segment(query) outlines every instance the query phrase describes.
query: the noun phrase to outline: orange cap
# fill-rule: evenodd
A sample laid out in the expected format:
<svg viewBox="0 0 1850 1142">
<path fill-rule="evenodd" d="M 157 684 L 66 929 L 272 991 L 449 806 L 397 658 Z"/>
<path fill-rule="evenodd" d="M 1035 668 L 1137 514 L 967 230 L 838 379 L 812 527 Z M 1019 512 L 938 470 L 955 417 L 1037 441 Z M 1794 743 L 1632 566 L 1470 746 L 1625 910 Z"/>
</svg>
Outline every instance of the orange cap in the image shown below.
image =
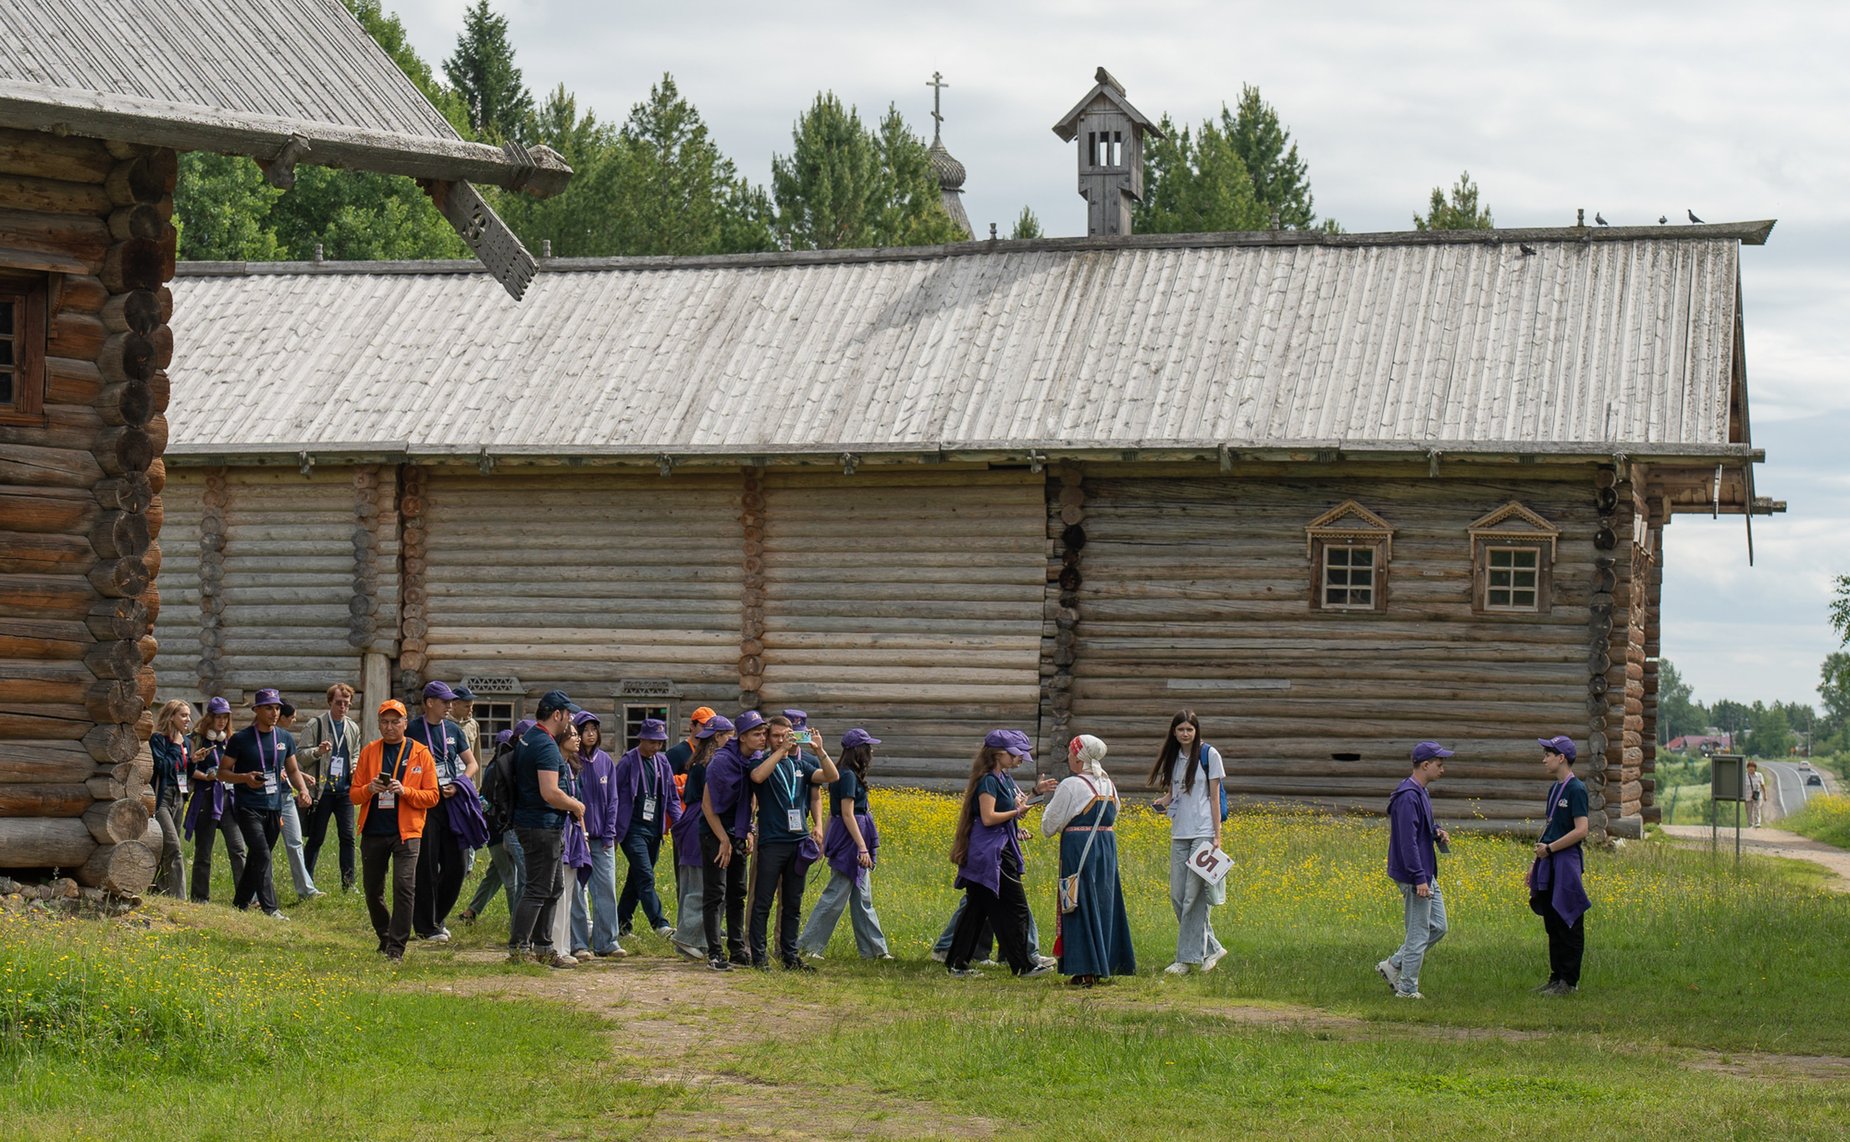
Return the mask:
<svg viewBox="0 0 1850 1142">
<path fill-rule="evenodd" d="M 380 704 L 376 713 L 382 715 L 388 712 L 395 712 L 402 717 L 408 716 L 407 708 L 401 701 L 394 699 L 388 699 Z"/>
<path fill-rule="evenodd" d="M 690 721 L 697 724 L 703 724 L 716 715 L 716 711 L 709 707 L 702 706 L 694 710 L 690 716 Z"/>
</svg>

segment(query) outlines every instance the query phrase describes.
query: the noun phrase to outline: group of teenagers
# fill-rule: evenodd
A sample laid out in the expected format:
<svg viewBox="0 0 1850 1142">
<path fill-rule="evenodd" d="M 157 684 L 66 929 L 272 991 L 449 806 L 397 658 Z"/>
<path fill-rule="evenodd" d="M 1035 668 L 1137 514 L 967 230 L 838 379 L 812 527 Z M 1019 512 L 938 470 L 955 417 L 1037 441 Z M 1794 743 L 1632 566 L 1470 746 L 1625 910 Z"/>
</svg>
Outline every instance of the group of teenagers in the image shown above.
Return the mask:
<svg viewBox="0 0 1850 1142">
<path fill-rule="evenodd" d="M 236 886 L 232 904 L 279 917 L 270 851 L 283 838 L 302 899 L 320 895 L 312 876 L 330 818 L 338 827 L 343 887 L 363 890 L 381 954 L 399 960 L 413 938 L 440 943 L 477 849 L 492 863 L 459 919 L 472 924 L 499 893 L 509 904 L 509 959 L 567 969 L 592 958 L 621 958 L 638 908 L 650 930 L 714 972 L 747 967 L 812 971 L 846 910 L 862 958 L 892 959 L 871 894 L 880 843 L 867 784 L 877 738 L 858 726 L 842 734 L 836 759 L 801 710 L 691 713 L 684 738 L 671 744 L 663 721 L 643 720 L 630 749 L 614 760 L 604 749 L 601 721 L 557 689 L 542 695 L 531 718 L 499 733 L 484 764 L 468 691 L 436 681 L 425 686 L 417 718 L 397 699 L 378 706 L 379 738 L 362 744 L 345 683 L 327 690 L 328 710 L 300 727 L 276 690 L 257 691 L 250 725 L 232 732 L 230 704 L 213 697 L 196 731 L 184 700 L 162 706 L 151 741 L 163 849 L 157 888 L 182 896 L 181 834 L 195 840 L 190 898 L 207 900 L 215 834 L 224 836 Z M 1015 728 L 987 732 L 972 759 L 949 855 L 962 896 L 930 953 L 953 977 L 968 978 L 993 955 L 1017 976 L 1063 975 L 1086 987 L 1137 971 L 1113 835 L 1123 799 L 1104 767 L 1106 744 L 1086 734 L 1068 742 L 1064 777 L 1041 777 L 1024 790 L 1012 772 L 1034 760 L 1030 737 Z M 1176 714 L 1147 778 L 1170 828 L 1169 890 L 1178 936 L 1167 976 L 1213 971 L 1226 954 L 1209 916 L 1225 899 L 1226 879 L 1202 874 L 1222 848 L 1225 764 L 1188 709 Z M 1402 894 L 1405 941 L 1375 968 L 1397 997 L 1417 1000 L 1423 960 L 1448 929 L 1436 858 L 1450 838 L 1435 822 L 1428 790 L 1453 752 L 1428 740 L 1413 747 L 1411 772 L 1390 797 L 1387 872 Z M 1577 750 L 1569 737 L 1537 739 L 1551 784 L 1527 885 L 1548 937 L 1550 978 L 1535 990 L 1554 997 L 1577 991 L 1584 945 L 1583 843 L 1588 833 L 1588 791 L 1572 771 Z M 1042 835 L 1060 838 L 1056 928 L 1048 956 L 1025 891 L 1025 819 L 1038 806 Z M 655 886 L 662 844 L 672 844 L 677 907 L 671 923 Z M 826 861 L 828 881 L 805 924 L 801 909 L 810 866 Z"/>
</svg>

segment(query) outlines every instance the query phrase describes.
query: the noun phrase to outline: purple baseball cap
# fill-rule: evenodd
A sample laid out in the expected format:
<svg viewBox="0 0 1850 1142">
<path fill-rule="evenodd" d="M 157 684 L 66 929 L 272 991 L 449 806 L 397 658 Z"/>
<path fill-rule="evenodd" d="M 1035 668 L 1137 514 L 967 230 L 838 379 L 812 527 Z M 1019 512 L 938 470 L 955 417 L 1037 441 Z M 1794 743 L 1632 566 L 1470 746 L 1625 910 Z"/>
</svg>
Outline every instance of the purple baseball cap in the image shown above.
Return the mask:
<svg viewBox="0 0 1850 1142">
<path fill-rule="evenodd" d="M 511 729 L 505 729 L 498 732 L 495 737 L 495 743 L 499 746 L 508 744 L 514 736 L 514 731 Z"/>
<path fill-rule="evenodd" d="M 734 732 L 735 728 L 734 724 L 722 715 L 715 714 L 702 724 L 699 730 L 695 734 L 696 739 L 707 739 L 722 733 Z"/>
<path fill-rule="evenodd" d="M 433 680 L 423 688 L 422 695 L 423 699 L 439 699 L 445 701 L 453 701 L 456 697 L 455 693 L 448 684 L 440 680 Z"/>
<path fill-rule="evenodd" d="M 766 720 L 757 710 L 744 710 L 735 718 L 734 727 L 739 734 L 743 734 L 765 724 Z"/>
<path fill-rule="evenodd" d="M 1537 738 L 1538 744 L 1547 750 L 1551 750 L 1566 757 L 1570 763 L 1577 759 L 1577 749 L 1574 741 L 1569 737 L 1562 735 L 1545 739 Z"/>
<path fill-rule="evenodd" d="M 807 726 L 807 713 L 800 709 L 791 708 L 782 710 L 782 715 L 792 723 L 793 728 L 801 729 Z"/>
<path fill-rule="evenodd" d="M 522 737 L 537 724 L 533 719 L 523 719 L 515 723 L 512 729 L 513 735 L 517 738 Z"/>
<path fill-rule="evenodd" d="M 1434 758 L 1445 758 L 1454 756 L 1454 752 L 1446 749 L 1438 743 L 1433 741 L 1423 741 L 1415 745 L 1411 752 L 1411 758 L 1415 765 Z"/>
<path fill-rule="evenodd" d="M 662 720 L 650 718 L 642 721 L 637 732 L 637 739 L 664 742 L 668 740 L 668 735 L 666 725 Z"/>
<path fill-rule="evenodd" d="M 985 737 L 984 746 L 991 749 L 1004 749 L 1014 756 L 1024 761 L 1033 761 L 1032 743 L 1022 731 L 1011 729 L 997 729 L 989 732 Z"/>
<path fill-rule="evenodd" d="M 571 723 L 574 727 L 581 728 L 588 723 L 601 725 L 601 720 L 593 713 L 587 710 L 581 710 L 572 717 Z"/>
<path fill-rule="evenodd" d="M 866 745 L 876 745 L 881 743 L 881 739 L 875 738 L 864 729 L 856 727 L 849 730 L 841 737 L 841 746 L 844 750 Z"/>
<path fill-rule="evenodd" d="M 206 702 L 205 709 L 206 715 L 229 714 L 233 708 L 225 697 L 212 697 Z"/>
<path fill-rule="evenodd" d="M 276 706 L 280 708 L 283 703 L 280 693 L 277 689 L 270 688 L 258 689 L 252 701 L 252 708 L 267 706 Z"/>
</svg>

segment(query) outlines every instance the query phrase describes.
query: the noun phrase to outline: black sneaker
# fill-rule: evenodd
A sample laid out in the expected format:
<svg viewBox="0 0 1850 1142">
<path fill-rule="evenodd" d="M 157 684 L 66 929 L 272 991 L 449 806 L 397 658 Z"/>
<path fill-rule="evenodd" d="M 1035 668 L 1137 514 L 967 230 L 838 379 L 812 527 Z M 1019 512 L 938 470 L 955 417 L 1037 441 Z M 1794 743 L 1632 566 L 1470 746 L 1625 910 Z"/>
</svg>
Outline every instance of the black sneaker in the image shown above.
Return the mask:
<svg viewBox="0 0 1850 1142">
<path fill-rule="evenodd" d="M 735 966 L 748 967 L 754 966 L 754 962 L 749 955 L 741 952 L 733 953 L 729 956 L 729 962 Z"/>
<path fill-rule="evenodd" d="M 728 972 L 732 970 L 733 966 L 728 960 L 721 958 L 715 957 L 708 960 L 707 965 L 711 971 L 722 972 Z"/>
<path fill-rule="evenodd" d="M 1542 996 L 1558 998 L 1576 994 L 1578 990 L 1578 986 L 1564 981 L 1556 981 L 1551 986 L 1540 993 Z"/>
<path fill-rule="evenodd" d="M 806 962 L 799 958 L 794 958 L 783 961 L 784 969 L 788 971 L 807 972 L 814 973 L 817 969 L 811 964 Z"/>
<path fill-rule="evenodd" d="M 1531 992 L 1537 994 L 1547 993 L 1556 988 L 1560 981 L 1554 977 L 1539 985 L 1530 989 Z"/>
</svg>

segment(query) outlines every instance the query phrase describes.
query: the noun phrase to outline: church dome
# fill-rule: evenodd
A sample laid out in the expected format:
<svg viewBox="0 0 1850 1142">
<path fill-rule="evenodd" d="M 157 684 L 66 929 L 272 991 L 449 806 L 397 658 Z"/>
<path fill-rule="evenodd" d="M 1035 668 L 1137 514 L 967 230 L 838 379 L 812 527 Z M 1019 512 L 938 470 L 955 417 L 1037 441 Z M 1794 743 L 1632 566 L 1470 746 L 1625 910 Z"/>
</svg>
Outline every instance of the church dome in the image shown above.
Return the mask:
<svg viewBox="0 0 1850 1142">
<path fill-rule="evenodd" d="M 943 190 L 957 190 L 961 188 L 966 178 L 966 168 L 961 162 L 953 157 L 944 146 L 940 138 L 934 136 L 934 141 L 928 151 L 928 155 L 932 170 Z"/>
</svg>

